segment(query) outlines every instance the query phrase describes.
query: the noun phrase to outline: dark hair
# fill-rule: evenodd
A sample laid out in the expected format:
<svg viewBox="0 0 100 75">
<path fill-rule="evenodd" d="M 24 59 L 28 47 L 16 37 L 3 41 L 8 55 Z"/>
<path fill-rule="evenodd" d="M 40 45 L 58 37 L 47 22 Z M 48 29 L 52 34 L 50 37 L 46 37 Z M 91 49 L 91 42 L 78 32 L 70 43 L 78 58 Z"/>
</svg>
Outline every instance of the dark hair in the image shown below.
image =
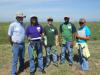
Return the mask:
<svg viewBox="0 0 100 75">
<path fill-rule="evenodd" d="M 35 16 L 34 16 L 30 18 L 30 22 L 32 25 L 32 23 L 33 18 L 36 22 L 35 25 L 39 24 L 38 23 L 38 18 Z"/>
</svg>

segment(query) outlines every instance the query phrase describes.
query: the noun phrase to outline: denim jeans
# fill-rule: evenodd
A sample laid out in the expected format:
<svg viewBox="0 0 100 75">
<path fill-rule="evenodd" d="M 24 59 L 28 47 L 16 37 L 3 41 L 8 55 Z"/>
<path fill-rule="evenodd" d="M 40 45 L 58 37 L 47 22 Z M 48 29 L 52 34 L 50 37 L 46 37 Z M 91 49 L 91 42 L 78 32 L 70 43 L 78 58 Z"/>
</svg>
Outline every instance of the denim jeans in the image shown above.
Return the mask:
<svg viewBox="0 0 100 75">
<path fill-rule="evenodd" d="M 13 54 L 12 59 L 12 75 L 16 75 L 17 69 L 18 57 L 19 59 L 20 64 L 19 69 L 22 70 L 24 69 L 24 62 L 25 48 L 25 44 L 23 43 L 24 44 L 20 44 L 14 43 L 12 47 L 12 56 Z"/>
<path fill-rule="evenodd" d="M 35 70 L 35 62 L 34 55 L 34 51 L 35 49 L 37 53 L 38 65 L 39 70 L 42 71 L 44 69 L 43 62 L 42 48 L 42 45 L 41 40 L 36 40 L 38 41 L 31 41 L 29 45 L 28 50 L 30 62 L 30 72 L 34 72 Z"/>
<path fill-rule="evenodd" d="M 65 58 L 66 50 L 68 50 L 68 52 L 69 64 L 73 64 L 73 50 L 71 44 L 72 46 L 72 42 L 67 42 L 66 44 L 62 45 L 61 54 L 61 62 L 62 64 L 65 63 Z"/>
<path fill-rule="evenodd" d="M 89 70 L 89 65 L 88 58 L 85 58 L 82 53 L 83 49 L 84 48 L 79 48 L 78 51 L 78 62 L 80 63 L 81 67 L 82 70 L 85 71 Z M 80 45 L 79 47 L 81 47 Z"/>
<path fill-rule="evenodd" d="M 53 46 L 49 47 L 49 45 L 46 49 L 46 63 L 49 64 L 50 62 L 50 55 L 52 55 L 53 61 L 55 63 L 57 63 L 57 50 L 56 46 Z"/>
</svg>

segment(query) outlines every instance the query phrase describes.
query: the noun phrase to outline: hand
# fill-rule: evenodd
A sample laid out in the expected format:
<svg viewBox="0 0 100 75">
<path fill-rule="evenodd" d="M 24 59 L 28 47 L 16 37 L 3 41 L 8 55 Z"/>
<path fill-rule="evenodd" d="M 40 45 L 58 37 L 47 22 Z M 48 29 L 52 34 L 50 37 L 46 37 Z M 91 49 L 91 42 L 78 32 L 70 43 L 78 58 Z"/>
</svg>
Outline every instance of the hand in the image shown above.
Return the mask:
<svg viewBox="0 0 100 75">
<path fill-rule="evenodd" d="M 75 41 L 73 41 L 71 45 L 73 48 L 75 45 Z"/>
<path fill-rule="evenodd" d="M 31 39 L 31 37 L 28 37 L 29 42 Z"/>
<path fill-rule="evenodd" d="M 46 47 L 47 45 L 47 37 L 45 35 L 43 38 L 43 42 Z"/>
<path fill-rule="evenodd" d="M 57 42 L 55 42 L 56 46 L 59 46 L 59 42 L 55 41 Z"/>
<path fill-rule="evenodd" d="M 74 35 L 77 37 L 75 38 L 79 38 L 79 35 L 78 34 Z"/>
</svg>

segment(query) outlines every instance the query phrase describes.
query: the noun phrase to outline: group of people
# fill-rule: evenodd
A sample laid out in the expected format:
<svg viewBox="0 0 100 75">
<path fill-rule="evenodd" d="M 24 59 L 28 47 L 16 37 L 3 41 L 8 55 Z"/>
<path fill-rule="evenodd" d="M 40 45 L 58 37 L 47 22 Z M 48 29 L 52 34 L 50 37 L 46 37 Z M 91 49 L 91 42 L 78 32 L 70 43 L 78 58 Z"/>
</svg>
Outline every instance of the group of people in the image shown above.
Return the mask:
<svg viewBox="0 0 100 75">
<path fill-rule="evenodd" d="M 51 60 L 50 56 L 52 55 L 53 63 L 57 68 L 58 66 L 58 61 L 57 54 L 58 56 L 57 50 L 58 50 L 57 46 L 59 46 L 59 35 L 60 37 L 60 41 L 61 53 L 60 64 L 64 64 L 65 62 L 66 49 L 67 51 L 68 49 L 69 66 L 72 66 L 73 64 L 73 51 L 74 41 L 76 41 L 76 45 L 78 50 L 78 59 L 81 66 L 81 68 L 83 71 L 87 71 L 89 70 L 89 66 L 88 59 L 90 56 L 89 50 L 88 49 L 87 40 L 91 39 L 90 38 L 91 33 L 89 28 L 88 28 L 86 24 L 86 20 L 82 18 L 82 19 L 79 20 L 79 23 L 80 27 L 78 31 L 77 32 L 75 25 L 68 21 L 71 19 L 68 17 L 64 17 L 64 21 L 66 21 L 60 25 L 59 28 L 59 33 L 58 30 L 53 24 L 53 18 L 48 18 L 47 20 L 48 26 L 47 24 L 44 28 L 43 26 L 39 24 L 38 19 L 36 16 L 32 16 L 30 19 L 30 24 L 25 30 L 25 27 L 23 21 L 23 20 L 25 17 L 22 12 L 18 12 L 16 15 L 16 21 L 10 24 L 8 31 L 9 40 L 12 46 L 12 75 L 17 75 L 17 68 L 18 58 L 20 63 L 19 65 L 19 69 L 20 71 L 24 71 L 25 63 L 24 65 L 25 47 L 25 36 L 26 36 L 29 43 L 28 50 L 29 57 L 30 71 L 30 75 L 34 75 L 35 73 L 35 52 L 36 50 L 38 66 L 38 70 L 43 73 L 46 73 L 44 69 L 43 58 L 43 45 L 46 51 L 46 66 L 47 68 L 50 64 Z"/>
</svg>

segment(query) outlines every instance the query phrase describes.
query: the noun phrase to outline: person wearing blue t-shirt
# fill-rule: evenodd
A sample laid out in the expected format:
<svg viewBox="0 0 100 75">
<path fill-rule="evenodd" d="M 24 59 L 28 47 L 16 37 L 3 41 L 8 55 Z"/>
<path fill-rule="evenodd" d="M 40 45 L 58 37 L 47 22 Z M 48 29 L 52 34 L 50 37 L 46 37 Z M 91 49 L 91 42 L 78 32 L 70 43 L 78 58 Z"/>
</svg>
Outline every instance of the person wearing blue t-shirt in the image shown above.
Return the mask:
<svg viewBox="0 0 100 75">
<path fill-rule="evenodd" d="M 79 23 L 80 27 L 76 36 L 77 40 L 77 45 L 78 49 L 79 59 L 78 59 L 81 66 L 81 69 L 84 71 L 88 71 L 89 70 L 89 66 L 88 59 L 90 56 L 89 49 L 88 48 L 87 41 L 90 40 L 91 32 L 89 28 L 86 24 L 86 20 L 82 18 L 82 19 L 79 20 Z"/>
</svg>

